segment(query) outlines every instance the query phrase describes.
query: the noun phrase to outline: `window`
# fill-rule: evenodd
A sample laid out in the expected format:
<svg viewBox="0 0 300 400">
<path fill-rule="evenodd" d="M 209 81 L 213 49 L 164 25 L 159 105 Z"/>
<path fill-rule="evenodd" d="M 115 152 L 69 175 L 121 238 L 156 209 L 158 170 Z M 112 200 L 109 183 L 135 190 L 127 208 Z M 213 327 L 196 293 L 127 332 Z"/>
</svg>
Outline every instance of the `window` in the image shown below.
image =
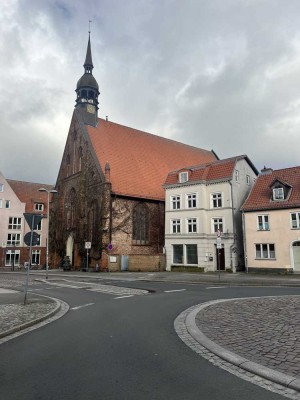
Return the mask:
<svg viewBox="0 0 300 400">
<path fill-rule="evenodd" d="M 178 195 L 173 195 L 175 196 L 171 196 L 171 207 L 173 210 L 178 209 L 180 209 L 180 196 Z"/>
<path fill-rule="evenodd" d="M 299 229 L 300 227 L 300 212 L 296 213 L 291 213 L 291 225 L 292 229 Z"/>
<path fill-rule="evenodd" d="M 256 244 L 256 258 L 259 259 L 275 259 L 275 245 L 273 244 Z"/>
<path fill-rule="evenodd" d="M 190 245 L 186 245 L 186 263 L 189 264 L 198 264 L 197 246 L 196 244 L 188 244 Z"/>
<path fill-rule="evenodd" d="M 218 208 L 222 207 L 222 193 L 212 193 L 211 196 L 211 207 L 214 208 Z"/>
<path fill-rule="evenodd" d="M 186 195 L 187 201 L 187 208 L 196 208 L 196 193 L 191 193 L 193 194 L 188 194 Z"/>
<path fill-rule="evenodd" d="M 8 209 L 10 208 L 10 200 L 6 200 L 5 203 L 5 208 Z"/>
<path fill-rule="evenodd" d="M 21 228 L 21 218 L 17 217 L 9 217 L 9 222 L 8 229 L 15 230 L 20 230 Z"/>
<path fill-rule="evenodd" d="M 42 229 L 42 219 L 37 225 L 35 230 L 41 231 Z"/>
<path fill-rule="evenodd" d="M 212 232 L 214 233 L 218 233 L 218 231 L 223 232 L 223 218 L 213 218 L 212 221 Z"/>
<path fill-rule="evenodd" d="M 148 207 L 144 204 L 140 203 L 135 206 L 135 207 L 133 211 L 133 240 L 134 244 L 142 245 L 149 244 L 149 222 L 150 220 L 149 215 L 149 211 Z"/>
<path fill-rule="evenodd" d="M 171 220 L 171 232 L 174 233 L 180 233 L 181 231 L 181 220 L 179 219 L 173 219 L 175 220 Z"/>
<path fill-rule="evenodd" d="M 32 250 L 32 255 L 31 264 L 34 265 L 40 265 L 40 250 Z"/>
<path fill-rule="evenodd" d="M 20 258 L 20 250 L 7 250 L 5 260 L 5 266 L 19 266 Z"/>
<path fill-rule="evenodd" d="M 198 265 L 198 261 L 197 246 L 196 244 L 191 244 L 185 245 L 179 244 L 177 245 L 173 245 L 173 263 L 176 264 L 197 265 Z"/>
<path fill-rule="evenodd" d="M 258 218 L 258 230 L 269 230 L 269 219 L 268 215 L 259 215 Z"/>
<path fill-rule="evenodd" d="M 184 183 L 188 181 L 188 172 L 181 172 L 179 175 L 179 181 L 180 183 Z"/>
<path fill-rule="evenodd" d="M 187 219 L 187 227 L 188 233 L 196 233 L 197 231 L 197 219 L 195 218 L 191 218 Z"/>
<path fill-rule="evenodd" d="M 246 175 L 246 181 L 247 185 L 250 185 L 250 176 L 248 175 Z"/>
<path fill-rule="evenodd" d="M 178 264 L 182 264 L 183 262 L 183 245 L 173 245 L 173 263 Z"/>
<path fill-rule="evenodd" d="M 1 198 L 0 200 L 0 210 L 2 208 L 3 204 L 3 202 Z"/>
<path fill-rule="evenodd" d="M 34 206 L 34 210 L 37 211 L 43 211 L 44 209 L 44 204 L 40 203 L 35 203 Z"/>
<path fill-rule="evenodd" d="M 0 192 L 4 192 L 4 184 L 1 184 L 0 182 Z"/>
<path fill-rule="evenodd" d="M 239 171 L 237 170 L 235 170 L 235 181 L 238 182 L 239 182 Z"/>
<path fill-rule="evenodd" d="M 283 188 L 274 188 L 273 191 L 273 200 L 284 200 L 284 192 Z"/>
<path fill-rule="evenodd" d="M 11 245 L 15 246 L 20 245 L 21 242 L 20 241 L 21 235 L 17 233 L 9 233 L 7 237 L 7 244 L 8 246 Z"/>
</svg>

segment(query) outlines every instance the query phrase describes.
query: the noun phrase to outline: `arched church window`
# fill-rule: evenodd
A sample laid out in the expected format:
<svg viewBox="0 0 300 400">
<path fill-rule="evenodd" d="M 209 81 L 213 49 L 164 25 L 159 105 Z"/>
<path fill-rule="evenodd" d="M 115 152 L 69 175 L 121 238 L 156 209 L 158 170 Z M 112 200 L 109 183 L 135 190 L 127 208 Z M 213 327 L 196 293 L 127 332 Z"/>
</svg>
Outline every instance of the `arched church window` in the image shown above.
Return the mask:
<svg viewBox="0 0 300 400">
<path fill-rule="evenodd" d="M 81 91 L 81 95 L 83 102 L 85 100 L 86 102 L 87 96 L 87 89 L 86 91 L 85 89 Z"/>
<path fill-rule="evenodd" d="M 79 154 L 78 167 L 78 171 L 80 172 L 82 168 L 83 151 L 83 150 L 81 146 L 79 148 Z"/>
<path fill-rule="evenodd" d="M 94 98 L 94 92 L 93 91 L 89 91 L 89 98 L 92 99 Z"/>
<path fill-rule="evenodd" d="M 70 174 L 70 155 L 68 154 L 66 158 L 67 170 L 67 176 L 71 175 Z"/>
<path fill-rule="evenodd" d="M 96 242 L 97 238 L 97 228 L 98 210 L 98 206 L 96 201 L 94 201 L 89 208 L 88 215 L 88 237 L 89 241 L 93 243 Z"/>
<path fill-rule="evenodd" d="M 65 207 L 67 223 L 67 229 L 74 229 L 76 225 L 76 205 L 77 203 L 76 198 L 77 198 L 75 189 L 73 188 L 72 188 L 69 193 L 65 201 Z"/>
<path fill-rule="evenodd" d="M 134 207 L 133 212 L 133 243 L 138 245 L 142 245 L 149 244 L 149 211 L 148 207 L 144 204 L 143 203 L 139 203 Z"/>
</svg>

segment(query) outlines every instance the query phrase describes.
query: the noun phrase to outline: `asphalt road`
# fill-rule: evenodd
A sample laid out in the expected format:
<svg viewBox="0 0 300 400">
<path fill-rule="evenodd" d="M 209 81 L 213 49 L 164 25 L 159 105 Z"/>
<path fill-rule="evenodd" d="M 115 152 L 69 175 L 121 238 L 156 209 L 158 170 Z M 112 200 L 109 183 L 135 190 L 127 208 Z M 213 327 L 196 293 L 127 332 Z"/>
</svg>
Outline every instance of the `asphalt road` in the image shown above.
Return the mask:
<svg viewBox="0 0 300 400">
<path fill-rule="evenodd" d="M 70 305 L 71 309 L 64 317 L 46 326 L 2 344 L 0 348 L 0 400 L 58 400 L 62 399 L 83 400 L 133 400 L 137 399 L 166 400 L 223 399 L 256 400 L 283 399 L 284 397 L 263 389 L 214 366 L 194 352 L 181 341 L 174 330 L 174 319 L 184 310 L 193 305 L 214 299 L 240 297 L 292 294 L 300 294 L 300 289 L 263 287 L 257 288 L 211 288 L 211 286 L 149 282 L 123 282 L 113 281 L 114 285 L 143 289 L 153 289 L 154 293 L 129 297 L 64 287 L 57 288 L 42 284 L 31 289 L 44 289 L 38 292 L 62 299 Z"/>
</svg>

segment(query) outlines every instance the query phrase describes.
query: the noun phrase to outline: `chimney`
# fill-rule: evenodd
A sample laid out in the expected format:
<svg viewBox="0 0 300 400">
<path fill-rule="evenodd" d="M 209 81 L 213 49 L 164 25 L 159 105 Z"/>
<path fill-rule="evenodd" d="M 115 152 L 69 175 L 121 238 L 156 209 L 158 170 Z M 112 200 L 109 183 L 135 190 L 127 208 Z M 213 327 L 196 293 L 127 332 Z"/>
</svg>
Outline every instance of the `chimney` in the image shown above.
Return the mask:
<svg viewBox="0 0 300 400">
<path fill-rule="evenodd" d="M 269 175 L 273 173 L 273 169 L 271 168 L 266 168 L 266 166 L 264 166 L 264 167 L 261 171 L 261 175 Z"/>
<path fill-rule="evenodd" d="M 106 121 L 108 121 L 108 116 L 106 116 Z"/>
</svg>

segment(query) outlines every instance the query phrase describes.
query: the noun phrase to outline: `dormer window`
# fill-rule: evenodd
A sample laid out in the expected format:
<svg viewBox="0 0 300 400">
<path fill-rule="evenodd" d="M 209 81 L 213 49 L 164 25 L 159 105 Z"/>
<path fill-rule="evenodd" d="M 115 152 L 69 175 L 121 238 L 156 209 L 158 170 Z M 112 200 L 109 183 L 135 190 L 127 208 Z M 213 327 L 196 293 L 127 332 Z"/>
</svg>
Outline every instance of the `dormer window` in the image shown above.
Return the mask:
<svg viewBox="0 0 300 400">
<path fill-rule="evenodd" d="M 284 200 L 284 190 L 281 186 L 280 188 L 274 188 L 273 191 L 273 200 L 275 201 L 280 200 Z"/>
<path fill-rule="evenodd" d="M 181 172 L 179 175 L 179 181 L 180 183 L 184 183 L 188 181 L 188 172 Z"/>
</svg>

